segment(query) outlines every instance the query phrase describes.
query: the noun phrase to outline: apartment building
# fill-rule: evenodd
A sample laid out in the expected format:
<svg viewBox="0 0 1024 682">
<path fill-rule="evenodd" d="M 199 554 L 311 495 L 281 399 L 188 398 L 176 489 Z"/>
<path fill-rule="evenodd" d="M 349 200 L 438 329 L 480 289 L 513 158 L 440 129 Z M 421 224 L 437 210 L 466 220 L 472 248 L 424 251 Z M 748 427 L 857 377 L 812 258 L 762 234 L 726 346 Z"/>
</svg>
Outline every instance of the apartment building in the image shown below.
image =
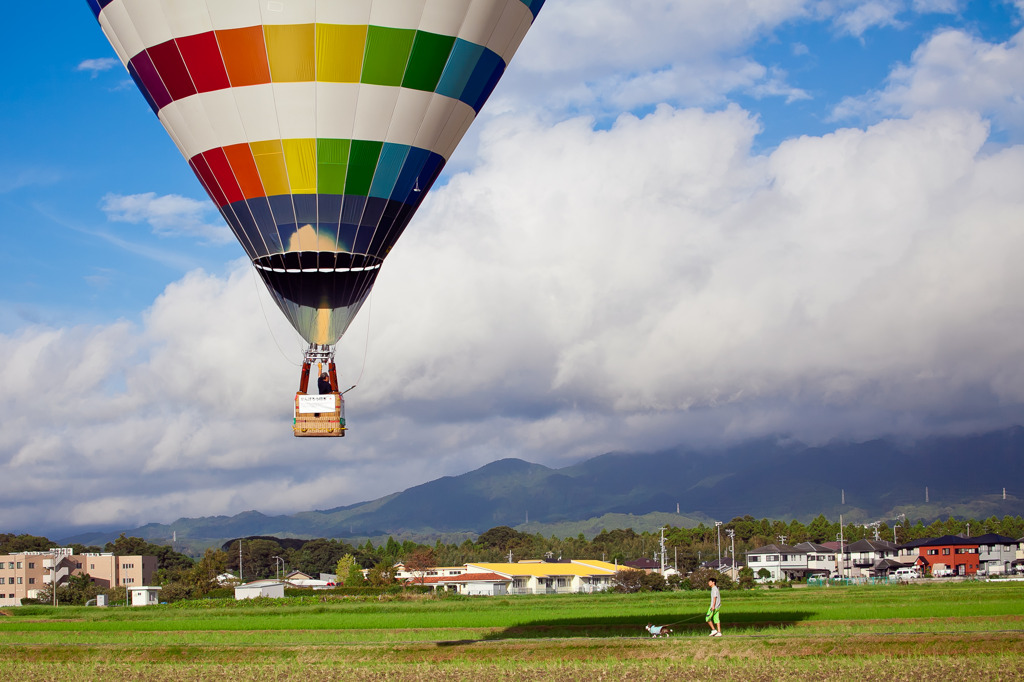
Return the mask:
<svg viewBox="0 0 1024 682">
<path fill-rule="evenodd" d="M 40 591 L 53 582 L 61 586 L 73 575 L 86 574 L 104 589 L 120 585 L 127 587 L 149 585 L 155 576 L 158 559 L 154 556 L 116 556 L 112 554 L 90 554 L 74 555 L 72 548 L 52 548 L 47 551 L 0 555 L 0 606 L 18 606 L 24 598 L 37 598 Z"/>
</svg>

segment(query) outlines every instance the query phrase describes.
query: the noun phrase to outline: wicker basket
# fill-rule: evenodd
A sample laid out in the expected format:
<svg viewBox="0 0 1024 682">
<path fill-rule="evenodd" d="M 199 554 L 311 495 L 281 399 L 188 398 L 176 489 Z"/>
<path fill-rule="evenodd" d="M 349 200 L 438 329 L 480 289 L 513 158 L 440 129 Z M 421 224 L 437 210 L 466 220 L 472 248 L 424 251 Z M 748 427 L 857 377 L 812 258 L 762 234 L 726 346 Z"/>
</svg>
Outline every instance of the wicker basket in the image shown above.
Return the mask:
<svg viewBox="0 0 1024 682">
<path fill-rule="evenodd" d="M 324 405 L 329 411 L 311 412 L 312 407 L 303 398 L 308 397 L 303 392 L 296 393 L 293 427 L 293 432 L 296 437 L 344 437 L 346 429 L 344 413 L 344 400 L 338 393 L 316 396 L 317 402 L 321 402 L 328 398 L 333 398 L 332 404 Z"/>
</svg>

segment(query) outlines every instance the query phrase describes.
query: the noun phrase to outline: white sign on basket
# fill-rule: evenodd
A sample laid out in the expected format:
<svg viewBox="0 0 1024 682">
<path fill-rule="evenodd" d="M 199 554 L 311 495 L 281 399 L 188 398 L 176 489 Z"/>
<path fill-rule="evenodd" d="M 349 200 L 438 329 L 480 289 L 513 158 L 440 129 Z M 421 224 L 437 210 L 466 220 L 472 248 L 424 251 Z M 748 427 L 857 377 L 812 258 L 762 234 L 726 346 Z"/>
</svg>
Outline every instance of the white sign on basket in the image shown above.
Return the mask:
<svg viewBox="0 0 1024 682">
<path fill-rule="evenodd" d="M 302 395 L 298 396 L 300 414 L 325 413 L 329 413 L 334 412 L 337 408 L 336 400 L 337 396 L 329 394 L 327 395 Z"/>
</svg>

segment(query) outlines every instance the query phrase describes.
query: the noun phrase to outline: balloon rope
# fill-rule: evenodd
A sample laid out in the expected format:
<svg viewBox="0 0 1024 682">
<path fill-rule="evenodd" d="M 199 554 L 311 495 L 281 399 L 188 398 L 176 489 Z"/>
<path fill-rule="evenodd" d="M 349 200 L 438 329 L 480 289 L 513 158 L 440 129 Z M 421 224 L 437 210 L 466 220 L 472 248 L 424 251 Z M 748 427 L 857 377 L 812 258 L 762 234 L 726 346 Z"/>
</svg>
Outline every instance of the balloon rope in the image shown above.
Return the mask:
<svg viewBox="0 0 1024 682">
<path fill-rule="evenodd" d="M 277 340 L 265 311 L 260 293 L 259 284 L 256 278 L 256 269 L 254 265 L 252 272 L 255 293 L 268 330 L 273 341 L 278 350 L 288 363 L 298 367 L 303 363 L 297 363 L 288 356 L 283 350 Z"/>
<path fill-rule="evenodd" d="M 353 388 L 360 383 L 366 364 L 368 353 L 368 347 L 370 335 L 370 325 L 372 318 L 372 303 L 373 299 L 372 288 L 368 298 L 367 315 L 367 327 L 362 364 L 359 376 Z"/>
</svg>

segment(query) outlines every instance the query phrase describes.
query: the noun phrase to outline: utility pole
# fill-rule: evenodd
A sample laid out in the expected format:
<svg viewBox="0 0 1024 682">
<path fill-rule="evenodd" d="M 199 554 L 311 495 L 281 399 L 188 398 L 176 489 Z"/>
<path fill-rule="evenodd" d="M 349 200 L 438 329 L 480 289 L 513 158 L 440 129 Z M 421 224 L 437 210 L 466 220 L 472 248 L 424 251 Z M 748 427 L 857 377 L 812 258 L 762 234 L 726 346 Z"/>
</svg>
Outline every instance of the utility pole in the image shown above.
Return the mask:
<svg viewBox="0 0 1024 682">
<path fill-rule="evenodd" d="M 840 532 L 839 536 L 840 548 L 840 552 L 838 556 L 840 563 L 840 576 L 845 578 L 845 562 L 843 556 L 843 546 L 844 542 L 843 533 L 843 522 L 842 515 L 840 515 Z"/>
<path fill-rule="evenodd" d="M 243 580 L 242 559 L 242 542 L 239 538 L 239 578 L 240 584 Z"/>
<path fill-rule="evenodd" d="M 731 545 L 731 556 L 730 577 L 736 578 L 738 575 L 736 571 L 735 550 L 735 533 L 734 529 L 727 529 L 727 535 L 729 536 Z"/>
<path fill-rule="evenodd" d="M 717 521 L 715 523 L 716 529 L 718 549 L 718 570 L 721 570 L 721 536 L 720 528 L 723 522 Z"/>
<path fill-rule="evenodd" d="M 665 539 L 664 537 L 665 527 L 661 527 L 660 548 L 660 571 L 662 576 L 664 576 L 665 570 Z"/>
</svg>

